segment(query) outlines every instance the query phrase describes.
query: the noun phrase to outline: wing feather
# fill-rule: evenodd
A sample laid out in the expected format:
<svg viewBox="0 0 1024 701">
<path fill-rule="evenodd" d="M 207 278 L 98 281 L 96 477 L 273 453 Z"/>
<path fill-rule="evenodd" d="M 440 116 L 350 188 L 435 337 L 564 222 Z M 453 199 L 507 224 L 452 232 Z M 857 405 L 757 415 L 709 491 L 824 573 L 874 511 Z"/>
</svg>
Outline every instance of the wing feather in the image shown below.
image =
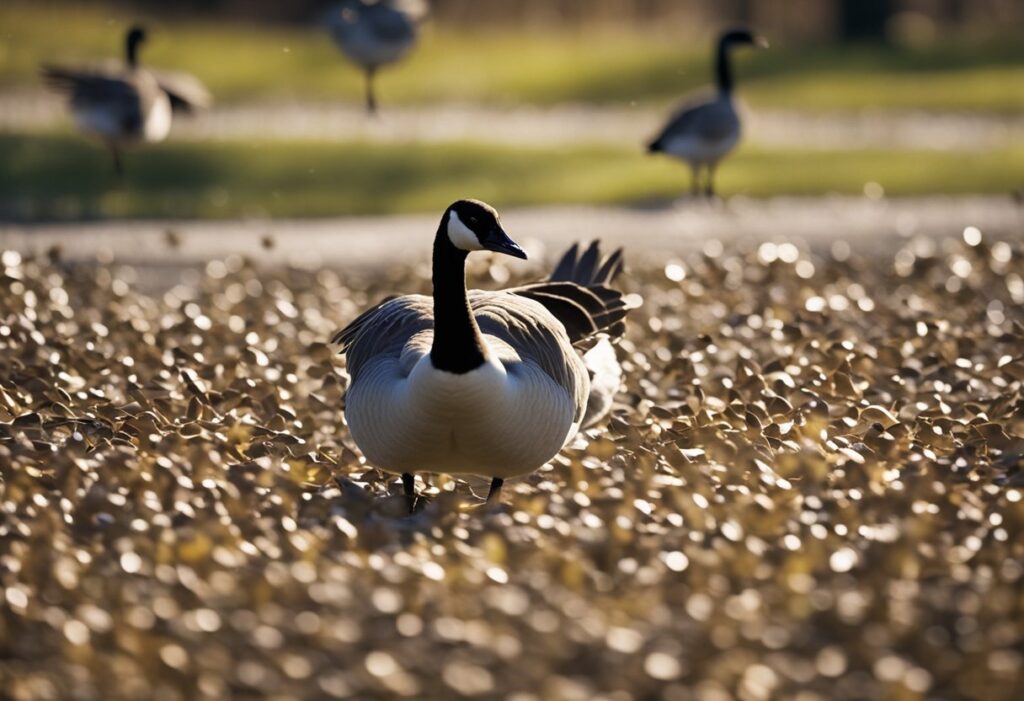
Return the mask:
<svg viewBox="0 0 1024 701">
<path fill-rule="evenodd" d="M 506 291 L 490 292 L 475 290 L 469 293 L 470 305 L 482 333 L 499 339 L 509 344 L 521 358 L 532 360 L 558 385 L 566 389 L 572 398 L 576 409 L 576 420 L 581 421 L 586 407 L 589 379 L 584 363 L 573 347 L 562 323 L 539 302 Z"/>
<path fill-rule="evenodd" d="M 188 73 L 177 71 L 151 70 L 150 71 L 159 86 L 167 95 L 170 100 L 172 109 L 178 112 L 189 113 L 209 108 L 212 103 L 212 97 L 210 93 L 199 79 Z"/>
<path fill-rule="evenodd" d="M 138 86 L 132 75 L 121 71 L 110 71 L 101 69 L 91 70 L 80 70 L 48 65 L 41 68 L 41 73 L 45 83 L 51 88 L 69 95 L 75 103 L 113 102 L 138 105 L 139 100 L 139 91 Z"/>
<path fill-rule="evenodd" d="M 334 336 L 331 343 L 341 345 L 341 352 L 345 354 L 348 370 L 352 380 L 356 380 L 369 361 L 382 356 L 400 358 L 411 340 L 424 332 L 433 330 L 433 306 L 431 298 L 421 295 L 406 295 L 389 298 L 363 313 Z"/>
<path fill-rule="evenodd" d="M 730 107 L 720 99 L 710 95 L 700 95 L 681 104 L 672 115 L 660 133 L 651 144 L 652 149 L 677 137 L 690 137 L 712 142 L 726 139 L 734 134 L 736 127 L 735 115 Z"/>
<path fill-rule="evenodd" d="M 534 300 L 545 306 L 565 327 L 571 341 L 576 346 L 591 346 L 600 332 L 618 339 L 624 332 L 625 326 L 622 322 L 627 311 L 622 294 L 609 286 L 622 271 L 622 249 L 618 249 L 602 260 L 598 241 L 594 240 L 581 254 L 577 244 L 573 244 L 561 258 L 547 281 L 530 284 L 508 290 L 512 293 Z"/>
</svg>

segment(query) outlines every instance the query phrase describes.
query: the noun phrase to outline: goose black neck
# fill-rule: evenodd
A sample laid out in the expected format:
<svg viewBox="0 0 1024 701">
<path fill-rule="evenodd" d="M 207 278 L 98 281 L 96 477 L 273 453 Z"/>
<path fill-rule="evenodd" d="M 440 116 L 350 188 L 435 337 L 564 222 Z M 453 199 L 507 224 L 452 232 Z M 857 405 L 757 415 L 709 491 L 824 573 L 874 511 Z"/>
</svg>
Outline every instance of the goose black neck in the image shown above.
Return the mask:
<svg viewBox="0 0 1024 701">
<path fill-rule="evenodd" d="M 480 333 L 468 301 L 465 280 L 465 264 L 468 253 L 453 246 L 446 234 L 446 217 L 442 222 L 435 238 L 433 256 L 434 337 L 431 352 L 431 363 L 437 369 L 457 374 L 463 374 L 478 368 L 486 362 L 487 356 Z"/>
<path fill-rule="evenodd" d="M 126 60 L 128 65 L 133 68 L 138 67 L 138 49 L 140 42 L 139 38 L 133 35 L 129 35 L 126 41 Z"/>
<path fill-rule="evenodd" d="M 721 93 L 730 94 L 734 86 L 730 52 L 730 43 L 724 39 L 718 42 L 717 51 L 716 72 L 718 88 Z"/>
</svg>

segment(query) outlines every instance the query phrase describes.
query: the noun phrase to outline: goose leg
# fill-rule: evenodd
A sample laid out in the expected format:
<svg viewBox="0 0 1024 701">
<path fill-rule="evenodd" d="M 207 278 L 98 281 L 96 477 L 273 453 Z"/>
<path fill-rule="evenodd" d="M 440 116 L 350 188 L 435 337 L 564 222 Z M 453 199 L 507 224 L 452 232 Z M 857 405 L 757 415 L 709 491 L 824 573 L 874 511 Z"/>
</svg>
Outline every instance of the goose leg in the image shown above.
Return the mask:
<svg viewBox="0 0 1024 701">
<path fill-rule="evenodd" d="M 690 192 L 691 198 L 695 198 L 699 196 L 700 192 L 700 165 L 691 163 L 690 167 L 691 175 L 691 183 Z"/>
<path fill-rule="evenodd" d="M 705 196 L 710 199 L 715 197 L 714 181 L 715 165 L 710 163 L 707 167 L 707 173 L 705 189 Z"/>
<path fill-rule="evenodd" d="M 120 151 L 116 145 L 110 143 L 110 150 L 112 155 L 115 173 L 119 180 L 123 178 L 124 174 L 124 170 L 123 163 Z"/>
<path fill-rule="evenodd" d="M 500 494 L 504 480 L 500 478 L 493 478 L 490 487 L 486 500 L 489 503 L 500 498 Z"/>
<path fill-rule="evenodd" d="M 377 114 L 377 104 L 374 87 L 375 69 L 371 67 L 366 69 L 365 76 L 366 104 L 368 114 L 373 115 Z"/>
<path fill-rule="evenodd" d="M 416 500 L 415 487 L 415 479 L 413 474 L 407 473 L 402 473 L 401 478 L 404 492 L 408 505 L 410 514 L 412 512 L 413 514 Z"/>
</svg>

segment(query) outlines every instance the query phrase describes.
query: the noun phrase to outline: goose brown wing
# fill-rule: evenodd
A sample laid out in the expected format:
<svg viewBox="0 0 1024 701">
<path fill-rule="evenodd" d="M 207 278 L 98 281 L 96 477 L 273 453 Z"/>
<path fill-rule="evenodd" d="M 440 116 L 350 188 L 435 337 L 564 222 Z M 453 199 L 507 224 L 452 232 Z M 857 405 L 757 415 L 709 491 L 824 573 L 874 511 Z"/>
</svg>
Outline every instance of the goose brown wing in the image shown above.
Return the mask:
<svg viewBox="0 0 1024 701">
<path fill-rule="evenodd" d="M 433 330 L 433 304 L 431 298 L 421 295 L 407 295 L 389 298 L 363 313 L 331 338 L 333 343 L 341 346 L 341 353 L 345 354 L 348 371 L 354 382 L 369 360 L 380 357 L 400 357 L 410 341 L 423 332 Z"/>
<path fill-rule="evenodd" d="M 510 290 L 514 294 L 533 300 L 541 304 L 563 324 L 573 345 L 587 345 L 601 332 L 615 338 L 621 337 L 625 330 L 623 322 L 627 309 L 621 293 L 611 288 L 602 286 L 584 286 L 569 282 L 531 284 Z"/>
<path fill-rule="evenodd" d="M 208 108 L 212 103 L 212 97 L 209 92 L 199 79 L 189 73 L 174 71 L 164 71 L 150 70 L 158 85 L 167 95 L 171 103 L 172 109 L 177 112 L 189 113 Z"/>
<path fill-rule="evenodd" d="M 588 345 L 600 332 L 615 338 L 621 337 L 625 330 L 624 320 L 627 310 L 622 294 L 610 286 L 622 270 L 622 250 L 618 249 L 602 259 L 598 242 L 594 241 L 581 254 L 576 243 L 562 257 L 547 281 L 526 285 L 508 291 L 544 305 L 564 326 L 573 345 Z"/>
<path fill-rule="evenodd" d="M 137 109 L 140 101 L 138 84 L 129 73 L 101 70 L 79 70 L 55 66 L 42 66 L 41 71 L 44 82 L 51 88 L 68 95 L 74 104 L 83 106 L 93 104 L 116 105 L 124 110 Z"/>
<path fill-rule="evenodd" d="M 713 98 L 701 98 L 684 103 L 670 118 L 660 133 L 649 145 L 649 149 L 653 151 L 661 150 L 668 142 L 678 138 L 693 138 L 706 142 L 717 142 L 734 136 L 738 127 L 735 114 L 729 104 Z"/>
<path fill-rule="evenodd" d="M 585 365 L 573 346 L 564 327 L 548 308 L 537 301 L 509 291 L 493 292 L 474 290 L 468 293 L 471 308 L 482 334 L 495 337 L 507 343 L 521 358 L 532 360 L 558 385 L 564 388 L 573 399 L 577 421 L 581 421 L 586 408 L 589 378 Z"/>
</svg>

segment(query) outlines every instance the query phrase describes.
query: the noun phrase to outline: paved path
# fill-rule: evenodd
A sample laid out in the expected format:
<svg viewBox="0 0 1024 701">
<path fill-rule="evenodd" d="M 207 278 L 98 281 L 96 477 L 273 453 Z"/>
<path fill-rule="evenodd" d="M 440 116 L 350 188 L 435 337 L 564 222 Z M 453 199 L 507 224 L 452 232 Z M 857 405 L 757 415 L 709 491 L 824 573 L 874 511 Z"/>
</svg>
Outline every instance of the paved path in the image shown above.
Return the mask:
<svg viewBox="0 0 1024 701">
<path fill-rule="evenodd" d="M 626 245 L 631 260 L 659 261 L 704 246 L 709 241 L 791 241 L 818 249 L 844 240 L 852 249 L 868 253 L 890 250 L 916 235 L 932 237 L 960 236 L 966 226 L 978 226 L 986 236 L 1024 240 L 1024 207 L 1007 197 L 935 197 L 888 200 L 842 197 L 819 198 L 779 198 L 767 201 L 733 198 L 726 203 L 684 203 L 660 209 L 635 209 L 603 207 L 559 207 L 512 210 L 502 213 L 506 228 L 536 260 L 550 257 L 573 241 L 598 237 L 610 245 Z M 67 260 L 93 260 L 99 256 L 155 270 L 175 269 L 234 254 L 244 254 L 267 264 L 327 265 L 341 269 L 358 269 L 428 259 L 439 214 L 322 220 L 144 222 L 136 221 L 72 224 L 0 225 L 0 249 L 42 252 L 57 244 Z M 174 248 L 167 244 L 167 231 L 174 231 L 181 244 Z M 268 250 L 261 243 L 269 233 L 275 246 Z"/>
<path fill-rule="evenodd" d="M 310 139 L 337 140 L 362 139 L 385 142 L 470 140 L 511 145 L 554 145 L 598 143 L 637 147 L 658 129 L 668 112 L 648 107 L 603 107 L 568 105 L 544 108 L 527 107 L 506 109 L 465 105 L 441 105 L 425 107 L 387 107 L 378 118 L 369 118 L 359 106 L 348 104 L 278 102 L 220 106 L 197 118 L 177 120 L 172 133 L 176 139 Z M 871 148 L 894 149 L 983 150 L 1024 143 L 1024 116 L 943 113 L 870 111 L 820 114 L 759 110 L 749 112 L 747 135 L 751 143 L 774 148 L 849 149 Z M 35 91 L 0 94 L 0 132 L 56 128 L 68 122 L 59 97 Z"/>
</svg>

